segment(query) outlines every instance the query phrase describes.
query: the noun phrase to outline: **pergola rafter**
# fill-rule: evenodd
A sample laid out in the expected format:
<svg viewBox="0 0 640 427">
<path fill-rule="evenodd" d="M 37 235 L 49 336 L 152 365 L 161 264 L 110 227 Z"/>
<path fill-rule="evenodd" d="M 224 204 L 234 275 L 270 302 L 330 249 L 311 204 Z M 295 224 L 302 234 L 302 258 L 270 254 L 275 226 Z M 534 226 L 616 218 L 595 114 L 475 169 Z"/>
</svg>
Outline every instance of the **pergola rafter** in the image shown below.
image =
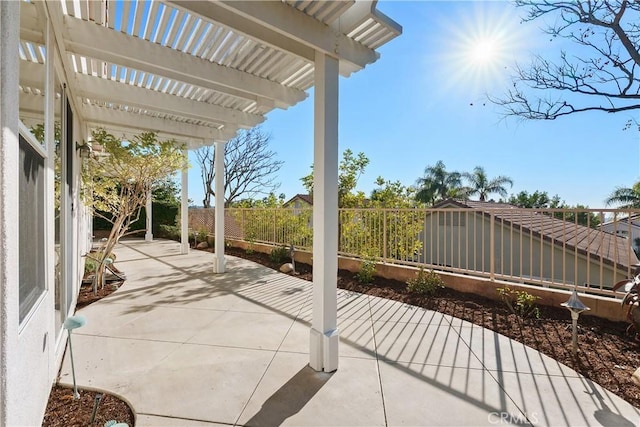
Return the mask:
<svg viewBox="0 0 640 427">
<path fill-rule="evenodd" d="M 339 336 L 336 324 L 338 115 L 339 75 L 347 77 L 379 59 L 376 49 L 401 33 L 401 27 L 378 11 L 375 0 L 328 1 L 324 0 L 207 1 L 165 0 L 35 0 L 20 3 L 21 42 L 20 107 L 25 119 L 47 114 L 42 100 L 53 83 L 43 53 L 53 48 L 60 63 L 55 67 L 66 87 L 58 88 L 70 103 L 72 115 L 61 115 L 65 121 L 73 115 L 84 135 L 73 135 L 74 139 L 89 139 L 90 130 L 100 127 L 127 138 L 142 131 L 152 131 L 175 140 L 191 149 L 216 143 L 216 154 L 224 152 L 224 143 L 235 136 L 238 129 L 253 127 L 263 122 L 266 114 L 276 108 L 286 109 L 304 100 L 308 89 L 315 87 L 314 121 L 314 274 L 313 320 L 311 330 L 310 365 L 317 370 L 332 371 L 337 369 Z M 215 252 L 212 272 L 225 272 L 224 241 L 224 209 L 216 209 Z M 224 207 L 224 158 L 218 155 L 215 160 L 216 208 Z M 187 169 L 182 172 L 182 216 L 187 217 Z M 181 227 L 183 253 L 189 251 L 186 220 Z M 153 239 L 148 229 L 145 239 Z"/>
<path fill-rule="evenodd" d="M 249 1 L 103 1 L 81 0 L 76 2 L 45 1 L 61 54 L 68 84 L 77 104 L 126 105 L 137 108 L 136 115 L 147 114 L 153 117 L 164 113 L 179 117 L 197 129 L 193 137 L 198 141 L 204 133 L 198 127 L 203 122 L 226 130 L 225 135 L 259 124 L 273 108 L 287 108 L 305 99 L 305 90 L 314 85 L 314 65 L 317 51 L 338 59 L 339 72 L 345 77 L 378 59 L 375 48 L 400 34 L 402 28 L 376 10 L 374 1 Z M 21 40 L 37 45 L 44 45 L 42 5 L 21 2 Z M 25 85 L 36 83 L 24 80 Z"/>
</svg>

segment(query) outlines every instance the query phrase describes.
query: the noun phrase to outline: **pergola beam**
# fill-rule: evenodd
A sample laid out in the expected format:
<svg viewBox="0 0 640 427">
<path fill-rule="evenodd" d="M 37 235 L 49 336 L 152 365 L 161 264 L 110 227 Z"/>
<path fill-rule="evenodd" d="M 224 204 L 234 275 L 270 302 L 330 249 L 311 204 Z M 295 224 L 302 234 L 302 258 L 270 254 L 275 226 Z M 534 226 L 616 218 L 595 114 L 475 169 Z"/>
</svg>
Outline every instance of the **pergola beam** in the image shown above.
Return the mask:
<svg viewBox="0 0 640 427">
<path fill-rule="evenodd" d="M 46 27 L 43 23 L 39 16 L 36 8 L 36 4 L 27 2 L 20 2 L 20 39 L 32 42 L 41 45 L 45 45 L 45 40 L 43 30 Z"/>
<path fill-rule="evenodd" d="M 64 15 L 64 43 L 68 52 L 160 76 L 249 100 L 256 101 L 260 97 L 274 100 L 277 106 L 286 108 L 299 102 L 306 98 L 306 94 L 302 91 L 283 86 L 275 82 L 224 66 L 157 44 L 79 19 Z"/>
<path fill-rule="evenodd" d="M 227 1 L 209 2 L 182 0 L 166 2 L 195 13 L 209 20 L 220 23 L 252 38 L 260 40 L 276 48 L 296 55 L 310 62 L 315 62 L 315 52 L 318 51 L 350 64 L 340 73 L 347 74 L 355 68 L 360 69 L 380 58 L 378 53 L 355 41 L 300 11 L 282 2 L 270 1 Z"/>
<path fill-rule="evenodd" d="M 226 141 L 234 137 L 236 130 L 218 129 L 205 126 L 179 122 L 164 118 L 159 118 L 130 112 L 95 106 L 83 105 L 82 114 L 87 123 L 95 126 L 110 125 L 141 131 L 152 131 L 163 134 L 172 135 L 179 137 L 194 138 L 209 142 L 218 141 Z"/>
<path fill-rule="evenodd" d="M 115 125 L 109 125 L 92 122 L 87 124 L 88 134 L 89 136 L 92 130 L 99 128 L 103 129 L 116 137 L 124 139 L 130 139 L 140 134 L 140 129 L 137 129 Z M 200 138 L 186 137 L 181 135 L 169 134 L 158 132 L 156 134 L 159 140 L 167 140 L 171 139 L 175 140 L 177 144 L 184 144 L 187 150 L 193 149 L 197 149 L 205 145 L 208 142 Z M 210 145 L 213 142 L 209 141 Z"/>
<path fill-rule="evenodd" d="M 193 119 L 245 128 L 251 128 L 265 121 L 262 116 L 245 113 L 241 111 L 189 99 L 152 90 L 137 86 L 87 75 L 77 74 L 76 77 L 80 90 L 79 96 L 84 98 L 106 100 L 110 102 L 133 106 L 170 114 L 179 115 Z"/>
</svg>

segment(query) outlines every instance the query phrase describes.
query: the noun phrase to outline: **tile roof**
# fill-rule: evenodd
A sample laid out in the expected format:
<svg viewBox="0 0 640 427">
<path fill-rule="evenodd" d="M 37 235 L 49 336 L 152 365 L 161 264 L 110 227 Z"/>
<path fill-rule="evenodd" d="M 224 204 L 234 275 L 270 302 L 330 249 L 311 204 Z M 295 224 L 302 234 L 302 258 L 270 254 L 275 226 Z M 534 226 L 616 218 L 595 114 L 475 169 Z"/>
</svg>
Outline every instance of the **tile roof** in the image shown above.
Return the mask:
<svg viewBox="0 0 640 427">
<path fill-rule="evenodd" d="M 434 209 L 450 207 L 469 208 L 482 212 L 486 215 L 491 215 L 502 223 L 532 234 L 556 245 L 563 246 L 569 249 L 577 249 L 579 253 L 594 259 L 602 259 L 605 263 L 623 268 L 637 264 L 639 260 L 631 247 L 629 239 L 603 231 L 560 219 L 543 212 L 559 212 L 563 210 L 544 210 L 526 209 L 505 203 L 447 199 L 440 202 L 433 206 Z"/>
</svg>

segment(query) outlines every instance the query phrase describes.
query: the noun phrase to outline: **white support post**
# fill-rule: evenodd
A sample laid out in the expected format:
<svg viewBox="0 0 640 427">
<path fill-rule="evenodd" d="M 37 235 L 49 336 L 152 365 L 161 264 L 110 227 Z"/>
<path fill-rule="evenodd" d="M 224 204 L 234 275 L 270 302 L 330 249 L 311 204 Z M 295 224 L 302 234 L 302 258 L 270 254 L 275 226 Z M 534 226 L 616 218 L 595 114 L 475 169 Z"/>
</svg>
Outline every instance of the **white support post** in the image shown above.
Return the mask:
<svg viewBox="0 0 640 427">
<path fill-rule="evenodd" d="M 188 214 L 188 170 L 186 166 L 181 170 L 181 244 L 180 246 L 181 250 L 181 254 L 188 254 L 189 252 L 188 227 L 189 223 Z M 187 156 L 187 150 L 182 150 L 186 160 Z"/>
<path fill-rule="evenodd" d="M 225 273 L 224 243 L 224 164 L 225 142 L 215 142 L 214 160 L 215 180 L 215 217 L 214 266 L 213 273 Z"/>
<path fill-rule="evenodd" d="M 149 242 L 153 242 L 152 223 L 152 191 L 148 191 L 145 209 L 146 217 L 146 226 L 145 241 Z"/>
<path fill-rule="evenodd" d="M 315 61 L 314 132 L 313 241 L 313 316 L 310 341 L 310 367 L 317 371 L 333 372 L 338 368 L 338 354 L 339 335 L 337 327 L 337 262 L 338 240 L 338 60 L 316 51 Z"/>
</svg>

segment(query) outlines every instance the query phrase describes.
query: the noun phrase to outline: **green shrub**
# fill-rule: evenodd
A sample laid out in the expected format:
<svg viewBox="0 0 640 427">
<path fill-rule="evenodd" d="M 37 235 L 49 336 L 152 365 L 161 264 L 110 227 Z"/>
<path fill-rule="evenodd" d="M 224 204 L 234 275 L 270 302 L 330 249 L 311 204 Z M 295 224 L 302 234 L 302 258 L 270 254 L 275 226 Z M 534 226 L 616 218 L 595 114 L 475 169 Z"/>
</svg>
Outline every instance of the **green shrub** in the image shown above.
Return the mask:
<svg viewBox="0 0 640 427">
<path fill-rule="evenodd" d="M 163 226 L 174 226 L 181 206 L 161 201 L 152 201 L 152 211 L 153 227 L 152 231 L 154 235 L 159 235 Z M 93 230 L 111 230 L 113 224 L 109 221 L 98 216 L 94 216 L 93 221 Z M 144 230 L 146 227 L 146 209 L 141 209 L 139 219 L 132 223 L 129 228 L 130 231 L 137 230 Z M 107 218 L 112 218 L 112 214 L 108 212 L 100 212 Z"/>
<path fill-rule="evenodd" d="M 356 277 L 360 283 L 365 284 L 371 283 L 373 279 L 376 265 L 376 261 L 374 257 L 368 256 L 363 258 L 361 262 L 361 266 L 359 271 L 356 275 Z"/>
<path fill-rule="evenodd" d="M 435 295 L 439 290 L 445 287 L 444 283 L 439 274 L 435 273 L 433 270 L 427 271 L 422 266 L 415 277 L 407 281 L 407 290 L 416 293 L 431 296 Z"/>
<path fill-rule="evenodd" d="M 160 224 L 158 232 L 157 237 L 169 239 L 177 241 L 181 241 L 181 232 L 180 228 L 176 226 L 170 225 Z"/>
<path fill-rule="evenodd" d="M 98 263 L 92 259 L 91 259 L 87 257 L 85 260 L 84 269 L 85 274 L 89 273 L 93 273 L 96 271 Z"/>
<path fill-rule="evenodd" d="M 270 254 L 270 258 L 274 263 L 278 263 L 279 264 L 285 261 L 289 256 L 289 252 L 287 247 L 277 247 L 272 250 Z"/>
<path fill-rule="evenodd" d="M 525 291 L 515 290 L 512 289 L 507 286 L 503 286 L 505 287 L 496 289 L 501 299 L 507 306 L 512 313 L 523 319 L 531 317 L 540 318 L 540 311 L 535 303 L 540 297 L 535 296 Z"/>
<path fill-rule="evenodd" d="M 199 229 L 201 230 L 192 230 L 189 234 L 189 240 L 195 244 L 201 243 L 207 241 L 208 232 L 205 230 Z"/>
</svg>

